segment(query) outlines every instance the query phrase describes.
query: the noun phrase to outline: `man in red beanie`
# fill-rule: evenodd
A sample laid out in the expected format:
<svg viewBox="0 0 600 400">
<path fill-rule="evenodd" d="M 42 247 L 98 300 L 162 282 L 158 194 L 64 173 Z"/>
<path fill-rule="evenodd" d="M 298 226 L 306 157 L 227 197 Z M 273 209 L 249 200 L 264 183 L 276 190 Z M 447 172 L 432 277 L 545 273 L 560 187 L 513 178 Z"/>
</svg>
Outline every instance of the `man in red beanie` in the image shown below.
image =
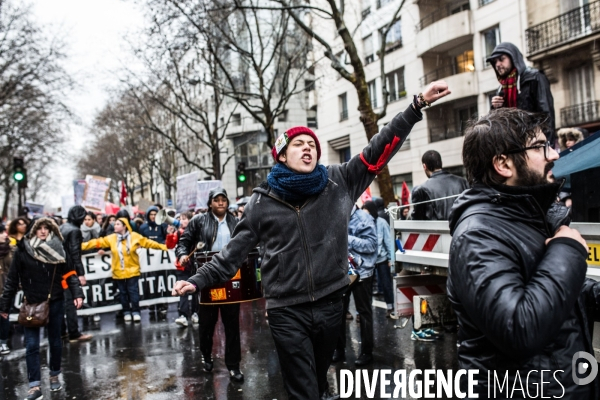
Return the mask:
<svg viewBox="0 0 600 400">
<path fill-rule="evenodd" d="M 249 252 L 260 243 L 264 253 L 261 267 L 262 285 L 268 311 L 270 328 L 277 350 L 285 387 L 290 399 L 314 400 L 340 398 L 330 393 L 327 380 L 327 372 L 335 348 L 342 315 L 342 296 L 350 281 L 348 277 L 348 220 L 355 202 L 401 146 L 415 124 L 423 118 L 420 109 L 451 93 L 445 82 L 432 82 L 404 112 L 400 113 L 375 136 L 363 151 L 344 164 L 325 167 L 317 163 L 321 154 L 320 142 L 314 132 L 306 127 L 290 128 L 277 139 L 272 153 L 276 163 L 266 181 L 255 189 L 229 243 L 187 281 L 177 281 L 172 295 L 184 295 L 227 280 L 234 276 Z"/>
</svg>

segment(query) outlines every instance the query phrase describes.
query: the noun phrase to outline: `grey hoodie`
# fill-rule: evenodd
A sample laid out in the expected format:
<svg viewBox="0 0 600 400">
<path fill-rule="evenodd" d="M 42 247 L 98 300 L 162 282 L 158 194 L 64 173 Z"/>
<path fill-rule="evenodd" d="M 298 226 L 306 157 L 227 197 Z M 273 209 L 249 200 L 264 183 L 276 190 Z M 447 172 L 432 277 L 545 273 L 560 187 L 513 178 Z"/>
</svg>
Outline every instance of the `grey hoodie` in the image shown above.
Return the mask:
<svg viewBox="0 0 600 400">
<path fill-rule="evenodd" d="M 329 184 L 320 194 L 309 197 L 301 207 L 295 207 L 283 200 L 266 184 L 254 189 L 253 194 L 240 221 L 234 230 L 231 241 L 188 281 L 197 286 L 198 290 L 228 280 L 233 277 L 250 251 L 259 244 L 264 254 L 261 266 L 262 286 L 268 309 L 315 301 L 348 285 L 348 225 L 350 214 L 355 202 L 402 145 L 415 123 L 422 119 L 422 113 L 410 107 L 400 113 L 373 138 L 361 154 L 355 156 L 347 163 L 327 166 Z"/>
</svg>

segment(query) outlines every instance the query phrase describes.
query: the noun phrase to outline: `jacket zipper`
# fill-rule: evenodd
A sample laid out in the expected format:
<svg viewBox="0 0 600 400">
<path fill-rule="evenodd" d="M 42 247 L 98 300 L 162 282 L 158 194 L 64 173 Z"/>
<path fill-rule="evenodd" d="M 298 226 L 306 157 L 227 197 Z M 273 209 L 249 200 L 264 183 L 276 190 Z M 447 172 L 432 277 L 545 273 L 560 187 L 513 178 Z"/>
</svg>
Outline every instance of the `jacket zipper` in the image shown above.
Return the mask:
<svg viewBox="0 0 600 400">
<path fill-rule="evenodd" d="M 289 207 L 295 211 L 297 215 L 298 220 L 298 224 L 300 228 L 300 234 L 306 259 L 308 263 L 306 267 L 307 271 L 309 287 L 309 296 L 312 302 L 315 300 L 314 295 L 314 288 L 313 279 L 311 271 L 311 260 L 310 253 L 308 249 L 305 237 L 304 230 L 300 216 L 300 212 L 311 200 L 307 200 L 301 207 L 295 207 L 288 203 L 274 196 L 268 194 L 266 195 L 281 203 Z"/>
</svg>

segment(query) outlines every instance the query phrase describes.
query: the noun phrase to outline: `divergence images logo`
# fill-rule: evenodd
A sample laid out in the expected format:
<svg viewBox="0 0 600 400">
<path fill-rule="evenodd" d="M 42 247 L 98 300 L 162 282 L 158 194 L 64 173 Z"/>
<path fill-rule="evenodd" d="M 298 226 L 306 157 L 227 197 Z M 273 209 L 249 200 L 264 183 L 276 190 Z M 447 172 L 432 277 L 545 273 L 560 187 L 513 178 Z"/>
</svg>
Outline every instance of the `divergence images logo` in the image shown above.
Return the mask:
<svg viewBox="0 0 600 400">
<path fill-rule="evenodd" d="M 592 382 L 596 377 L 598 373 L 598 364 L 594 356 L 586 352 L 580 351 L 575 354 L 572 359 L 572 375 L 574 383 L 578 385 L 586 385 Z M 579 378 L 579 376 L 586 374 L 591 366 L 591 369 L 588 376 L 584 378 Z M 583 358 L 586 361 L 582 361 Z"/>
</svg>

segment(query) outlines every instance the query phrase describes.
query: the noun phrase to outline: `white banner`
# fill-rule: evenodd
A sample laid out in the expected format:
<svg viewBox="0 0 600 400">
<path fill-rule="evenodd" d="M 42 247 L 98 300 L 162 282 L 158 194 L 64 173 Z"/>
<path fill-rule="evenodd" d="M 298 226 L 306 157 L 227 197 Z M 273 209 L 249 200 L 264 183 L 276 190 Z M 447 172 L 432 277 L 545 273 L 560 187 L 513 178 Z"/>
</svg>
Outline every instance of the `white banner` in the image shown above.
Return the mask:
<svg viewBox="0 0 600 400">
<path fill-rule="evenodd" d="M 176 209 L 178 213 L 196 209 L 196 204 L 198 188 L 197 182 L 198 180 L 198 171 L 183 175 L 177 177 L 177 194 Z"/>
<path fill-rule="evenodd" d="M 209 192 L 213 189 L 218 187 L 222 187 L 222 182 L 219 180 L 215 180 L 211 181 L 198 181 L 198 190 L 195 210 L 208 208 L 207 204 Z"/>
<path fill-rule="evenodd" d="M 86 184 L 83 196 L 82 205 L 88 210 L 96 212 L 105 212 L 105 203 L 110 185 L 111 180 L 112 179 L 98 176 L 87 175 L 85 179 Z"/>
</svg>

